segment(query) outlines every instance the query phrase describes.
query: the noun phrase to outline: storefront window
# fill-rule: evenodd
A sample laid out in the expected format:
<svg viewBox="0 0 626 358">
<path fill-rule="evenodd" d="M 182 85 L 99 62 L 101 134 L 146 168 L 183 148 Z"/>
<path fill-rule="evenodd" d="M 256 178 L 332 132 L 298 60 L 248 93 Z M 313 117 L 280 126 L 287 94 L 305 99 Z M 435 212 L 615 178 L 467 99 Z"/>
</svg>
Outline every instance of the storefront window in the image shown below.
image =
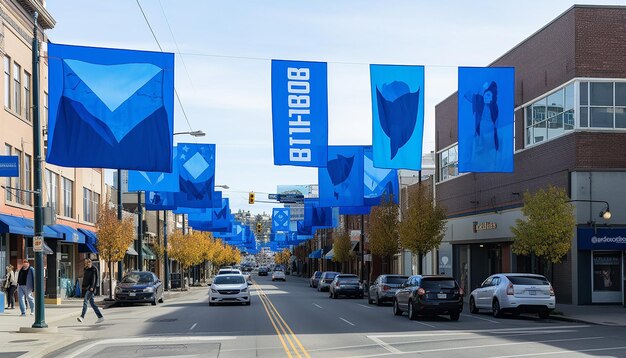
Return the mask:
<svg viewBox="0 0 626 358">
<path fill-rule="evenodd" d="M 593 289 L 595 292 L 610 291 L 621 291 L 622 282 L 621 281 L 621 252 L 594 252 L 593 257 Z"/>
</svg>

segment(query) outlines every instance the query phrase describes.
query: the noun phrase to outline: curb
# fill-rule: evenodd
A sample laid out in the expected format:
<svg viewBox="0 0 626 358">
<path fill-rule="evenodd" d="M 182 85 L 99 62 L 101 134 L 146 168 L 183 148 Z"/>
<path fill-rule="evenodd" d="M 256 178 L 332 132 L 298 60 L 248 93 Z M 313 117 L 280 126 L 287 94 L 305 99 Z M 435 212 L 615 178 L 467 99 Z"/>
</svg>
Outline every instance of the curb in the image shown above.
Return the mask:
<svg viewBox="0 0 626 358">
<path fill-rule="evenodd" d="M 565 316 L 558 316 L 552 315 L 548 318 L 552 319 L 565 322 L 579 323 L 593 325 L 599 326 L 614 327 L 626 327 L 626 325 L 616 324 L 608 324 L 590 321 L 571 317 Z"/>
</svg>

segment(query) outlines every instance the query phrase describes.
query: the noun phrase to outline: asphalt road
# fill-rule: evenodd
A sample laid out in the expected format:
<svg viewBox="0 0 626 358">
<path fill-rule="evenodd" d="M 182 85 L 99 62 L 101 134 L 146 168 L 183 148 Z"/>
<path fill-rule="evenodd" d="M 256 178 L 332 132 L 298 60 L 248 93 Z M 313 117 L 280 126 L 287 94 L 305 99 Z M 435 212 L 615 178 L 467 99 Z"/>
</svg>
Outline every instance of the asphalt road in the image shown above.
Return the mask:
<svg viewBox="0 0 626 358">
<path fill-rule="evenodd" d="M 626 328 L 594 326 L 526 316 L 495 319 L 487 312 L 476 315 L 464 311 L 459 322 L 449 321 L 447 317 L 425 318 L 412 322 L 405 316 L 393 316 L 391 306 L 378 307 L 367 303 L 367 299 L 330 299 L 327 293 L 321 293 L 308 287 L 308 281 L 287 275 L 287 282 L 273 282 L 267 277 L 253 276 L 255 282 L 251 306 L 208 306 L 206 289 L 198 290 L 157 306 L 143 305 L 128 307 L 115 307 L 105 310 L 105 323 L 94 325 L 95 316 L 91 310 L 82 324 L 71 318 L 59 323 L 59 334 L 82 337 L 80 341 L 49 356 L 54 357 L 250 357 L 372 357 L 376 356 L 473 357 L 526 357 L 556 355 L 566 357 L 598 356 L 607 357 L 626 357 Z"/>
</svg>

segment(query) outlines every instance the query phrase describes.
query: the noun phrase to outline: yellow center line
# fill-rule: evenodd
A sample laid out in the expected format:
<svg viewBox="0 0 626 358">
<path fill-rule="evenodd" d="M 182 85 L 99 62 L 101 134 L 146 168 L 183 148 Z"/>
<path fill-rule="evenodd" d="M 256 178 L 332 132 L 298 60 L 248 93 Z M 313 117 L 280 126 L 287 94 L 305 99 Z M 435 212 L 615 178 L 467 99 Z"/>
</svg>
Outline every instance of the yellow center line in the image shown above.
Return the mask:
<svg viewBox="0 0 626 358">
<path fill-rule="evenodd" d="M 292 355 L 283 338 L 281 333 L 273 319 L 272 315 L 271 315 L 267 306 L 260 294 L 259 296 L 262 304 L 267 314 L 269 319 L 275 330 L 283 347 L 289 358 L 292 358 Z"/>
<path fill-rule="evenodd" d="M 275 321 L 280 329 L 282 333 L 282 337 L 288 342 L 292 349 L 296 357 L 301 357 L 301 356 L 284 326 L 280 322 L 276 313 L 271 307 L 269 304 L 269 299 L 268 301 L 267 296 L 264 295 L 262 299 L 262 300 L 267 306 L 272 317 Z"/>
</svg>

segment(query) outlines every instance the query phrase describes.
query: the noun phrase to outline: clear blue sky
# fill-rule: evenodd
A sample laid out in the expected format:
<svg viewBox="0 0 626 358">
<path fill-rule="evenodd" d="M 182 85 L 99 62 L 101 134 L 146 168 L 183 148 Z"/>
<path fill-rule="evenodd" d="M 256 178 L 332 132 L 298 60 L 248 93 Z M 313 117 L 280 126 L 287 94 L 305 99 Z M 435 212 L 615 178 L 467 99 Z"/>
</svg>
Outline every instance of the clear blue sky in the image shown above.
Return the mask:
<svg viewBox="0 0 626 358">
<path fill-rule="evenodd" d="M 228 184 L 232 188 L 227 191 L 233 210 L 269 211 L 270 204 L 247 205 L 247 191 L 255 190 L 259 201 L 267 193 L 275 193 L 277 184 L 308 184 L 317 182 L 317 170 L 297 167 L 277 167 L 273 165 L 271 122 L 270 59 L 329 61 L 329 144 L 371 144 L 371 106 L 368 63 L 426 65 L 424 152 L 434 150 L 434 106 L 456 90 L 457 66 L 485 66 L 572 6 L 574 2 L 557 0 L 545 1 L 371 1 L 367 0 L 335 1 L 257 0 L 239 1 L 144 0 L 140 2 L 164 51 L 176 53 L 176 86 L 193 130 L 202 130 L 208 134 L 197 141 L 217 144 L 216 184 Z M 48 9 L 57 22 L 56 28 L 48 32 L 51 41 L 59 43 L 159 51 L 158 47 L 135 0 L 80 1 L 76 0 L 47 0 Z M 189 127 L 177 102 L 175 116 L 175 131 L 188 131 Z M 585 4 L 624 5 L 624 1 L 589 1 Z M 177 141 L 196 141 L 178 136 Z"/>
</svg>

